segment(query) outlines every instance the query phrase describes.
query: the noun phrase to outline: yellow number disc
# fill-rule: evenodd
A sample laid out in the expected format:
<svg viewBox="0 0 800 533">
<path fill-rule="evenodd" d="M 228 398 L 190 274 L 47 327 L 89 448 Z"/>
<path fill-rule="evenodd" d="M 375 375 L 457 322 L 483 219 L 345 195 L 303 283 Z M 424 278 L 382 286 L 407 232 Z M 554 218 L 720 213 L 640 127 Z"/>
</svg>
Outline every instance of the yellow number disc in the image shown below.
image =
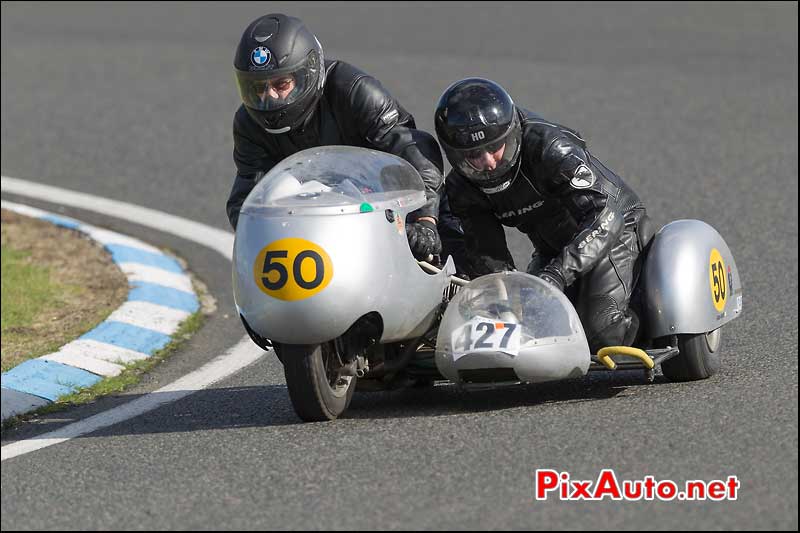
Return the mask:
<svg viewBox="0 0 800 533">
<path fill-rule="evenodd" d="M 298 238 L 286 238 L 274 242 L 268 245 L 259 252 L 253 267 L 254 278 L 258 287 L 269 296 L 286 301 L 293 301 L 308 298 L 322 291 L 330 282 L 333 276 L 333 266 L 329 256 L 321 247 L 309 241 Z"/>
<path fill-rule="evenodd" d="M 709 275 L 712 301 L 717 311 L 722 312 L 725 307 L 727 296 L 729 291 L 727 275 L 725 268 L 724 262 L 721 255 L 717 249 L 712 249 L 709 261 Z"/>
</svg>

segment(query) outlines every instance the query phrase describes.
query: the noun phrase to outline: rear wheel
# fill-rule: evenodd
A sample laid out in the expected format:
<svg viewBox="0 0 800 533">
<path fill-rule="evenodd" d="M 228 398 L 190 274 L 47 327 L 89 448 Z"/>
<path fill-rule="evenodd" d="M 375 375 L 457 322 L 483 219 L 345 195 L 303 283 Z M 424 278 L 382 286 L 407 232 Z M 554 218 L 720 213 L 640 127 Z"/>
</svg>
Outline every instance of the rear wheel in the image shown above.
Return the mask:
<svg viewBox="0 0 800 533">
<path fill-rule="evenodd" d="M 349 404 L 355 391 L 356 377 L 342 374 L 344 365 L 336 350 L 334 342 L 311 345 L 281 345 L 275 349 L 280 351 L 280 357 L 283 362 L 286 381 L 293 407 L 300 418 L 305 421 L 327 421 L 335 419 L 345 411 Z"/>
<path fill-rule="evenodd" d="M 706 379 L 718 372 L 721 365 L 721 355 L 720 351 L 721 341 L 721 328 L 709 332 L 691 335 L 678 335 L 678 341 L 679 355 L 662 363 L 661 367 L 664 375 L 672 381 L 689 381 Z"/>
</svg>

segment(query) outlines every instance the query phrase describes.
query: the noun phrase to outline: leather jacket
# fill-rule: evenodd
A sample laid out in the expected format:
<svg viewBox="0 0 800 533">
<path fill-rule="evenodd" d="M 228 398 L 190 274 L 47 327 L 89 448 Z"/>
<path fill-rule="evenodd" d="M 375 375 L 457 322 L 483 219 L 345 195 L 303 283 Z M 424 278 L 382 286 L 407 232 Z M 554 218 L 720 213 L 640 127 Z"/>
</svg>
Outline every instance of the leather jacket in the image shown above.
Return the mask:
<svg viewBox="0 0 800 533">
<path fill-rule="evenodd" d="M 249 116 L 243 105 L 236 112 L 233 124 L 234 149 L 233 156 L 238 171 L 226 207 L 231 224 L 235 229 L 242 204 L 259 179 L 281 160 L 301 150 L 317 146 L 344 145 L 364 147 L 394 154 L 408 161 L 419 171 L 425 185 L 427 201 L 425 205 L 413 213 L 412 220 L 424 216 L 437 217 L 442 177 L 443 162 L 438 144 L 433 136 L 416 128 L 414 119 L 382 86 L 377 80 L 345 62 L 334 60 L 325 60 L 327 72 L 323 95 L 317 108 L 302 127 L 284 134 L 269 134 Z"/>
<path fill-rule="evenodd" d="M 454 170 L 446 178 L 446 192 L 453 212 L 461 221 L 464 230 L 468 260 L 465 269 L 470 277 L 516 268 L 507 248 L 503 226 L 516 227 L 528 235 L 534 247 L 532 265 L 538 261 L 540 265 L 527 269 L 533 273 L 544 271 L 559 277 L 566 287 L 591 269 L 605 256 L 627 228 L 635 230 L 640 220 L 646 216 L 644 206 L 638 197 L 624 181 L 589 152 L 584 141 L 576 131 L 548 121 L 530 111 L 517 107 L 522 127 L 521 154 L 517 163 L 508 173 L 504 183 L 490 190 L 481 189 Z"/>
</svg>

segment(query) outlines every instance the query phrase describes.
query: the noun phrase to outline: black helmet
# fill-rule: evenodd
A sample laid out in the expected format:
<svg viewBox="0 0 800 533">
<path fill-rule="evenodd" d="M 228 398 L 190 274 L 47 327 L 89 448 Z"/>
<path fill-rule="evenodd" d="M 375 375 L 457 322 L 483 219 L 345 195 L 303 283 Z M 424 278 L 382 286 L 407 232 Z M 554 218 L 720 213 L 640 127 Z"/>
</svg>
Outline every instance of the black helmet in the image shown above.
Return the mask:
<svg viewBox="0 0 800 533">
<path fill-rule="evenodd" d="M 437 136 L 452 167 L 483 189 L 495 188 L 507 181 L 507 175 L 519 158 L 521 139 L 520 121 L 511 97 L 500 85 L 490 80 L 479 78 L 469 78 L 454 83 L 444 91 L 437 106 L 434 119 Z"/>
<path fill-rule="evenodd" d="M 316 37 L 305 26 L 301 20 L 280 14 L 270 14 L 258 18 L 247 27 L 236 50 L 234 64 L 237 84 L 241 98 L 250 116 L 271 133 L 284 133 L 301 125 L 313 111 L 322 94 L 325 80 L 325 71 L 322 47 Z"/>
</svg>

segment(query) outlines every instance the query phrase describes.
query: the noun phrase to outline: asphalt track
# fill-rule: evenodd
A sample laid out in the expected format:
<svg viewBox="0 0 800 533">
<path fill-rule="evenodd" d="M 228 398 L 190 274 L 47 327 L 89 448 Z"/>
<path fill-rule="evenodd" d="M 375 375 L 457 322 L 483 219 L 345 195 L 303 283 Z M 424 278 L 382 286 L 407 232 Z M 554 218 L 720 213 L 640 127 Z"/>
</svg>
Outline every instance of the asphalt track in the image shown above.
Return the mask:
<svg viewBox="0 0 800 533">
<path fill-rule="evenodd" d="M 698 217 L 717 228 L 731 247 L 744 283 L 744 315 L 723 331 L 724 367 L 720 375 L 698 384 L 644 383 L 631 373 L 576 383 L 467 394 L 449 387 L 356 396 L 345 419 L 327 424 L 301 424 L 292 412 L 279 363 L 268 356 L 215 386 L 115 426 L 2 463 L 2 529 L 288 529 L 292 528 L 561 529 L 797 529 L 797 317 L 798 57 L 797 4 L 520 4 L 315 4 L 309 3 L 195 4 L 2 3 L 2 173 L 158 209 L 227 230 L 224 205 L 233 175 L 231 121 L 238 102 L 231 72 L 232 52 L 244 27 L 265 8 L 301 16 L 319 36 L 329 57 L 343 58 L 378 77 L 429 131 L 436 99 L 450 82 L 472 74 L 499 80 L 522 105 L 581 131 L 595 154 L 621 173 L 643 198 L 656 222 Z M 230 264 L 217 253 L 176 237 L 88 211 L 65 209 L 63 213 L 173 249 L 210 286 L 219 310 L 185 348 L 128 394 L 57 414 L 2 434 L 3 443 L 31 437 L 150 392 L 211 360 L 242 338 L 230 291 Z M 620 479 L 714 480 L 736 474 L 741 484 L 739 499 L 725 502 L 539 502 L 532 497 L 534 470 L 547 468 L 570 473 L 572 479 L 595 479 L 602 468 L 613 468 Z M 520 238 L 510 240 L 515 257 L 523 265 L 528 249 Z M 32 205 L 57 210 L 55 205 L 27 200 Z"/>
</svg>

